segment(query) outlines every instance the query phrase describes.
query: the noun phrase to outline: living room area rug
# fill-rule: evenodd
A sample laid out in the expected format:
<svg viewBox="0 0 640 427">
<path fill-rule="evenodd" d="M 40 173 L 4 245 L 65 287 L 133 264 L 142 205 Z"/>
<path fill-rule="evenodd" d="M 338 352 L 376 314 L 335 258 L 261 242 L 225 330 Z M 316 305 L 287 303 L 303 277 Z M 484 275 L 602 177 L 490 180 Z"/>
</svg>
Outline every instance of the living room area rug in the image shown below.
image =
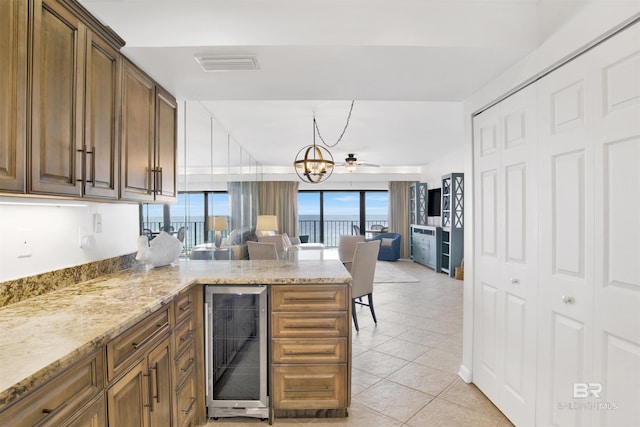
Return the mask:
<svg viewBox="0 0 640 427">
<path fill-rule="evenodd" d="M 419 280 L 395 266 L 393 262 L 389 261 L 383 261 L 377 260 L 374 278 L 374 283 L 410 283 L 419 282 Z"/>
</svg>

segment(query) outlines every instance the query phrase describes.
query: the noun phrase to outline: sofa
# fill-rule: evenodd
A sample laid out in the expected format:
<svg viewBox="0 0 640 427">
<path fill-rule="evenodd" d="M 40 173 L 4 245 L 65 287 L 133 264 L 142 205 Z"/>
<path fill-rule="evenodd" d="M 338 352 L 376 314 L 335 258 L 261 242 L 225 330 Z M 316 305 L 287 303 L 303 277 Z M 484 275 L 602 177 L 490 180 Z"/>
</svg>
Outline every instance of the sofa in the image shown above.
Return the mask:
<svg viewBox="0 0 640 427">
<path fill-rule="evenodd" d="M 380 246 L 377 260 L 391 261 L 395 261 L 400 258 L 401 236 L 399 233 L 381 233 L 367 240 L 368 241 L 380 240 Z"/>
</svg>

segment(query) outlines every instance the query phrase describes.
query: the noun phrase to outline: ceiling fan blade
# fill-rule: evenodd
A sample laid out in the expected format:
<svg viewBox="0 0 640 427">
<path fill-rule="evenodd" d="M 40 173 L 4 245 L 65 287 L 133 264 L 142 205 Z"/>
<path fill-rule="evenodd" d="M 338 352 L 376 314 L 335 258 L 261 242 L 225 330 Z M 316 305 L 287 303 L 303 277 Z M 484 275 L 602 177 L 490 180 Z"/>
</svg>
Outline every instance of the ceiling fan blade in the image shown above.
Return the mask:
<svg viewBox="0 0 640 427">
<path fill-rule="evenodd" d="M 380 167 L 380 165 L 371 163 L 358 161 L 358 162 L 355 163 L 359 166 L 372 167 Z"/>
</svg>

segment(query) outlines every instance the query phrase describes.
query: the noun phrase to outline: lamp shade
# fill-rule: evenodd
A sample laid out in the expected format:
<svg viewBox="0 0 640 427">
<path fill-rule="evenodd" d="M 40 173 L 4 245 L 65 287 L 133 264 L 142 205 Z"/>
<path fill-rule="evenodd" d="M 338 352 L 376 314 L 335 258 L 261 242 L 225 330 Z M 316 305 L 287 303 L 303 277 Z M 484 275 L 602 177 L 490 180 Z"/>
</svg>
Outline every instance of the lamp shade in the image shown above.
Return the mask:
<svg viewBox="0 0 640 427">
<path fill-rule="evenodd" d="M 256 230 L 261 231 L 277 231 L 277 216 L 273 215 L 258 215 L 257 220 Z"/>
<path fill-rule="evenodd" d="M 215 231 L 226 230 L 228 227 L 227 222 L 227 218 L 223 216 L 215 216 L 214 219 L 214 229 Z"/>
<path fill-rule="evenodd" d="M 227 218 L 223 216 L 216 216 L 214 217 L 208 217 L 207 220 L 207 226 L 209 230 L 219 231 L 228 229 Z"/>
</svg>

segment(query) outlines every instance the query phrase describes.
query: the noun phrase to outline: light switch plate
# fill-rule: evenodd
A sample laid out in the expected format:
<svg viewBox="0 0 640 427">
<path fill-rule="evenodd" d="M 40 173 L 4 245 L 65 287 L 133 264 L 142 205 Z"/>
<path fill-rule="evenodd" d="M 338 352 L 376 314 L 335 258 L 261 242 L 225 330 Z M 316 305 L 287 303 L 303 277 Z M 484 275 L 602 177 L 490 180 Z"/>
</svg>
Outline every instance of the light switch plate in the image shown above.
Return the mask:
<svg viewBox="0 0 640 427">
<path fill-rule="evenodd" d="M 101 233 L 102 231 L 102 217 L 101 213 L 95 213 L 94 216 L 94 233 Z"/>
<path fill-rule="evenodd" d="M 19 232 L 18 258 L 24 258 L 32 256 L 32 229 L 20 229 Z"/>
</svg>

